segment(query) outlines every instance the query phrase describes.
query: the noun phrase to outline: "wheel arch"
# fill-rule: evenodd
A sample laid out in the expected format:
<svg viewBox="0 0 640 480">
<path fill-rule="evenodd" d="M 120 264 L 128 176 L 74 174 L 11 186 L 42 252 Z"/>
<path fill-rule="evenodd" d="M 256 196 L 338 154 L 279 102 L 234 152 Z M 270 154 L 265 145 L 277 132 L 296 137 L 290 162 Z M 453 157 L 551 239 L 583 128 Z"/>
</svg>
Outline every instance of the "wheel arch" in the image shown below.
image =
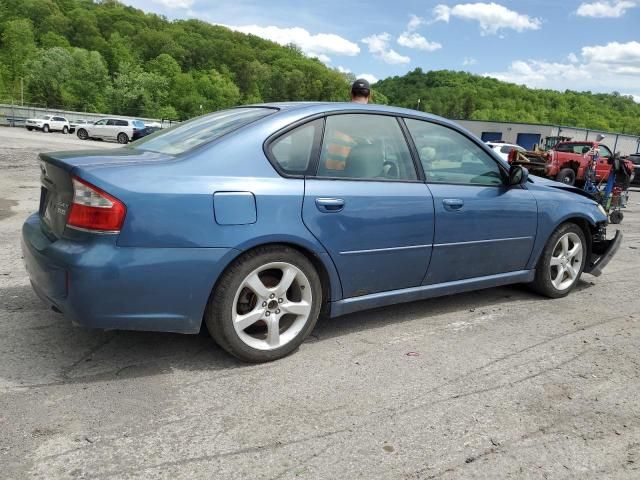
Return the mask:
<svg viewBox="0 0 640 480">
<path fill-rule="evenodd" d="M 581 229 L 585 237 L 587 252 L 587 259 L 591 256 L 593 235 L 598 231 L 598 223 L 595 218 L 583 213 L 572 212 L 561 217 L 554 221 L 550 228 L 546 229 L 544 236 L 539 242 L 536 242 L 535 250 L 531 257 L 527 266 L 529 269 L 536 268 L 541 254 L 551 235 L 562 225 L 568 223 L 574 223 Z"/>
<path fill-rule="evenodd" d="M 318 252 L 314 245 L 306 241 L 299 239 L 286 238 L 260 239 L 259 238 L 234 250 L 235 254 L 226 259 L 226 263 L 213 283 L 210 294 L 213 294 L 218 286 L 220 280 L 226 271 L 242 256 L 259 248 L 267 246 L 279 246 L 292 248 L 296 250 L 306 257 L 312 264 L 320 277 L 323 294 L 323 303 L 321 313 L 327 312 L 330 302 L 342 299 L 342 290 L 340 280 L 336 269 L 328 253 L 324 252 Z"/>
</svg>

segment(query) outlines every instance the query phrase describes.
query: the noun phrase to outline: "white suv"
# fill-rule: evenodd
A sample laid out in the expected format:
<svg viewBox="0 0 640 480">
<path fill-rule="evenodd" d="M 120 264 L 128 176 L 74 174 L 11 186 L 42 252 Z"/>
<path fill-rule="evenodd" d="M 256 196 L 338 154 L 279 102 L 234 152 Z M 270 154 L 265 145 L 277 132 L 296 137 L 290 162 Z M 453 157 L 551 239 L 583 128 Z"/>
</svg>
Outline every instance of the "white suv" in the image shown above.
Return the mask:
<svg viewBox="0 0 640 480">
<path fill-rule="evenodd" d="M 70 126 L 66 118 L 59 116 L 51 115 L 47 115 L 41 118 L 31 118 L 26 120 L 25 123 L 27 130 L 40 130 L 46 133 L 52 131 L 60 131 L 65 134 L 69 132 Z"/>
<path fill-rule="evenodd" d="M 92 124 L 78 126 L 77 133 L 78 138 L 84 140 L 90 138 L 94 138 L 106 140 L 116 140 L 122 144 L 127 144 L 134 136 L 134 132 L 145 128 L 144 123 L 139 120 L 135 120 L 112 118 L 105 118 L 97 121 Z"/>
<path fill-rule="evenodd" d="M 507 161 L 510 152 L 515 149 L 522 152 L 526 151 L 526 149 L 518 145 L 501 142 L 486 142 L 486 144 L 498 154 L 503 160 Z"/>
</svg>

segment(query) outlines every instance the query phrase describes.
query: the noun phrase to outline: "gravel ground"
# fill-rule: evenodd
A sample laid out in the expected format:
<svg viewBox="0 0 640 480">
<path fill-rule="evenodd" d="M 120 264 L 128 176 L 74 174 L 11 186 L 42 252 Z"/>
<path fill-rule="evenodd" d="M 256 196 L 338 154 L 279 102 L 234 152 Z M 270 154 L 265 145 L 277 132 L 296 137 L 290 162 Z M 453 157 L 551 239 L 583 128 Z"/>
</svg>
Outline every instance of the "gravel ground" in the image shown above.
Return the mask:
<svg viewBox="0 0 640 480">
<path fill-rule="evenodd" d="M 39 151 L 84 148 L 90 144 L 67 136 L 0 127 L 0 303 L 0 476 L 6 478 L 115 478 L 290 479 L 567 478 L 640 478 L 640 303 L 638 274 L 640 263 L 640 193 L 633 193 L 623 226 L 624 245 L 601 278 L 586 276 L 569 298 L 550 301 L 534 295 L 523 287 L 499 288 L 386 308 L 319 322 L 314 334 L 295 355 L 271 364 L 244 366 L 220 350 L 208 337 L 136 332 L 91 331 L 73 327 L 59 315 L 44 308 L 31 289 L 20 258 L 19 233 L 24 217 L 37 209 L 39 186 L 36 156 Z"/>
</svg>

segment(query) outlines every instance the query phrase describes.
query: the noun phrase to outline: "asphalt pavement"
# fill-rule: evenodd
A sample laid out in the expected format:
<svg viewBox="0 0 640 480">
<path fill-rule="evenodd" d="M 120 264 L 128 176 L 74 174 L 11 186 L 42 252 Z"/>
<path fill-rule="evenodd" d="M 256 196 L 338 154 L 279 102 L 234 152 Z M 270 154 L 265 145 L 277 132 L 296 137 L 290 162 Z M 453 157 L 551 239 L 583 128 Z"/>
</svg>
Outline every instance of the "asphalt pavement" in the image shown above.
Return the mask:
<svg viewBox="0 0 640 480">
<path fill-rule="evenodd" d="M 586 275 L 568 298 L 551 300 L 537 296 L 522 286 L 504 287 L 385 308 L 332 319 L 321 319 L 312 336 L 296 353 L 280 361 L 259 365 L 244 365 L 223 352 L 208 336 L 84 330 L 43 306 L 30 287 L 20 254 L 20 227 L 27 215 L 37 210 L 39 193 L 38 152 L 92 147 L 121 148 L 116 144 L 80 141 L 73 136 L 0 127 L 0 431 L 0 477 L 10 479 L 148 478 L 171 479 L 441 479 L 466 478 L 639 479 L 640 467 L 640 193 L 634 191 L 621 228 L 625 235 L 621 249 L 600 278 Z"/>
</svg>

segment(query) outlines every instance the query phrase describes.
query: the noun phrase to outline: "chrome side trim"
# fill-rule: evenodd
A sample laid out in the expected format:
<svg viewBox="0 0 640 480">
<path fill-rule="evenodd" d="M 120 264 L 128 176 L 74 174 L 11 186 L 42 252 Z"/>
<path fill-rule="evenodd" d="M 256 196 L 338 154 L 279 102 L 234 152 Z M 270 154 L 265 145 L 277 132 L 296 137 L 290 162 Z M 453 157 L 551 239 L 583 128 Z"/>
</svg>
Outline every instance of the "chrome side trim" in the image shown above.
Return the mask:
<svg viewBox="0 0 640 480">
<path fill-rule="evenodd" d="M 427 248 L 430 248 L 434 245 L 430 244 L 424 245 L 416 245 L 395 247 L 391 247 L 376 249 L 358 250 L 350 251 L 346 251 L 340 252 L 340 255 L 353 255 L 362 254 L 377 253 L 386 252 L 407 250 Z"/>
<path fill-rule="evenodd" d="M 462 242 L 443 243 L 439 244 L 433 244 L 433 247 L 451 246 L 466 245 L 487 243 L 508 241 L 534 239 L 530 235 L 525 237 L 516 237 L 508 238 L 492 239 L 472 241 Z"/>
</svg>

